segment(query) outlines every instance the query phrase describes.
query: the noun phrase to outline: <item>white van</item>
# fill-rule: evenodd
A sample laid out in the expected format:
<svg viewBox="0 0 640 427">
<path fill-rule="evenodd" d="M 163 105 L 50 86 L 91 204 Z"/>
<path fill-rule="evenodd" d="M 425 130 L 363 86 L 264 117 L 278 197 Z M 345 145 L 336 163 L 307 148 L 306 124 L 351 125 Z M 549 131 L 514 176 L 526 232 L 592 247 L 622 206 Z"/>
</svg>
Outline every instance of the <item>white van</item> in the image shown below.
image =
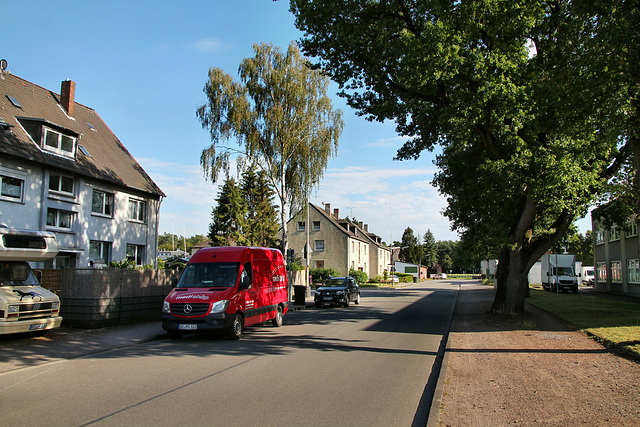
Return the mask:
<svg viewBox="0 0 640 427">
<path fill-rule="evenodd" d="M 57 255 L 58 247 L 54 234 L 47 232 L 9 229 L 5 226 L 0 225 L 0 334 L 6 334 L 36 331 L 45 331 L 60 326 L 62 319 L 60 315 L 60 298 L 52 292 L 41 287 L 30 266 L 28 261 L 38 262 L 49 260 Z"/>
</svg>

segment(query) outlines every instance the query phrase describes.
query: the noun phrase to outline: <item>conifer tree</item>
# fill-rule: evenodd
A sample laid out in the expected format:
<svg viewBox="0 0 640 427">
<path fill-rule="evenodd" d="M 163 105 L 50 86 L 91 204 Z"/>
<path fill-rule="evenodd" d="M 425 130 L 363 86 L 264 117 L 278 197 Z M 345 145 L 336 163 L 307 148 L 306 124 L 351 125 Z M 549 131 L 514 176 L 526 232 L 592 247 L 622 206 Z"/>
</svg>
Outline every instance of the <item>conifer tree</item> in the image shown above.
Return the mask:
<svg viewBox="0 0 640 427">
<path fill-rule="evenodd" d="M 244 235 L 244 229 L 246 225 L 247 206 L 240 189 L 233 178 L 228 178 L 225 182 L 216 200 L 217 204 L 212 211 L 212 223 L 210 224 L 208 237 L 213 241 L 213 246 L 242 246 L 247 244 L 247 240 Z"/>
<path fill-rule="evenodd" d="M 274 193 L 268 182 L 264 171 L 255 172 L 250 168 L 244 172 L 242 178 L 241 189 L 247 208 L 247 214 L 245 232 L 244 234 L 247 240 L 249 245 L 268 247 L 275 247 L 278 243 L 276 237 L 278 230 L 278 225 L 277 210 L 273 203 Z"/>
</svg>

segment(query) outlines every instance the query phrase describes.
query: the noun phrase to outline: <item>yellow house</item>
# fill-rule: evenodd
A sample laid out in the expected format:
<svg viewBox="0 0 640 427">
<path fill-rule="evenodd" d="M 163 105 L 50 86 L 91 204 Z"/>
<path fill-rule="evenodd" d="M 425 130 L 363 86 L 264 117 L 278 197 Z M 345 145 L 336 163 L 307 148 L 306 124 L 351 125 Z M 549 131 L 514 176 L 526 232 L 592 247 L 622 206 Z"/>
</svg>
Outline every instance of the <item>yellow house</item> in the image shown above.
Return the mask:
<svg viewBox="0 0 640 427">
<path fill-rule="evenodd" d="M 339 217 L 339 209 L 331 210 L 330 204 L 326 203 L 324 209 L 309 203 L 308 226 L 306 213 L 302 210 L 292 217 L 287 224 L 287 228 L 289 236 L 289 247 L 294 250 L 296 257 L 304 258 L 304 249 L 307 237 L 307 226 L 309 237 L 309 245 L 311 249 L 309 268 L 333 268 L 346 276 L 351 269 L 365 272 L 371 278 L 384 273 L 389 267 L 391 260 L 391 253 L 380 237 L 368 231 L 368 225 L 361 223 L 355 224 Z"/>
</svg>

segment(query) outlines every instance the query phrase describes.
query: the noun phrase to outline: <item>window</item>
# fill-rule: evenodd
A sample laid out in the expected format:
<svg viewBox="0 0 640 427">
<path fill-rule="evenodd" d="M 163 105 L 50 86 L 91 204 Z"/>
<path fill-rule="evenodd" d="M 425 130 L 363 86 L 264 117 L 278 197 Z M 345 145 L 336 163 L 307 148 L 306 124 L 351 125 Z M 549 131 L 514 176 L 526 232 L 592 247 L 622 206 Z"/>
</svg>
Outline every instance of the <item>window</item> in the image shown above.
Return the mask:
<svg viewBox="0 0 640 427">
<path fill-rule="evenodd" d="M 126 256 L 127 260 L 131 260 L 135 262 L 136 265 L 143 265 L 144 246 L 131 244 L 127 244 L 126 251 Z"/>
<path fill-rule="evenodd" d="M 303 221 L 298 221 L 298 231 L 305 231 L 305 222 Z"/>
<path fill-rule="evenodd" d="M 61 229 L 70 230 L 72 229 L 73 212 L 49 208 L 47 210 L 46 224 L 47 226 Z"/>
<path fill-rule="evenodd" d="M 140 200 L 134 199 L 129 199 L 128 214 L 128 219 L 134 221 L 145 222 L 146 216 L 146 202 Z"/>
<path fill-rule="evenodd" d="M 320 229 L 320 221 L 313 221 L 313 230 L 315 231 L 319 231 Z"/>
<path fill-rule="evenodd" d="M 640 283 L 640 264 L 638 259 L 627 260 L 628 266 L 628 282 L 631 283 Z"/>
<path fill-rule="evenodd" d="M 113 201 L 114 197 L 113 194 L 108 193 L 98 190 L 93 189 L 92 202 L 91 212 L 97 214 L 112 217 L 113 213 Z"/>
<path fill-rule="evenodd" d="M 23 199 L 23 193 L 25 180 L 17 177 L 4 175 L 0 175 L 0 199 L 11 201 L 21 202 Z"/>
<path fill-rule="evenodd" d="M 315 251 L 324 251 L 324 240 L 315 240 Z"/>
<path fill-rule="evenodd" d="M 605 237 L 604 230 L 602 226 L 598 226 L 595 233 L 595 243 L 598 244 L 603 244 L 605 239 Z"/>
<path fill-rule="evenodd" d="M 609 241 L 615 241 L 620 240 L 620 228 L 616 225 L 615 224 L 611 227 L 610 232 Z"/>
<path fill-rule="evenodd" d="M 76 138 L 62 134 L 59 132 L 52 130 L 48 128 L 45 128 L 44 148 L 50 151 L 58 153 L 68 157 L 70 156 L 74 157 Z"/>
<path fill-rule="evenodd" d="M 90 241 L 89 252 L 89 258 L 96 262 L 101 259 L 104 264 L 110 262 L 111 244 L 110 242 L 96 241 Z"/>
<path fill-rule="evenodd" d="M 598 282 L 606 283 L 607 279 L 607 272 L 606 263 L 604 262 L 598 262 L 597 265 Z"/>
<path fill-rule="evenodd" d="M 611 281 L 614 282 L 622 282 L 622 265 L 621 261 L 612 261 L 611 264 Z"/>
<path fill-rule="evenodd" d="M 51 174 L 49 180 L 49 191 L 64 193 L 71 195 L 75 194 L 74 193 L 74 179 L 70 177 L 58 174 Z"/>
<path fill-rule="evenodd" d="M 625 233 L 626 237 L 633 237 L 638 235 L 638 229 L 637 224 L 635 220 L 631 220 L 626 223 Z"/>
</svg>

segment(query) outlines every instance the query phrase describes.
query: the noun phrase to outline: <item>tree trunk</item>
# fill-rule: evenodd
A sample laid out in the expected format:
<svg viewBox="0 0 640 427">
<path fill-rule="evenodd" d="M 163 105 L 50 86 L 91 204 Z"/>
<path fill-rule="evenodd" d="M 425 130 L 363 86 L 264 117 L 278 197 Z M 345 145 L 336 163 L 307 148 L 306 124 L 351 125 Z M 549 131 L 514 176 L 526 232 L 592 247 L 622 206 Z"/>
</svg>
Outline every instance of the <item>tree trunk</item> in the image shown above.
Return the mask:
<svg viewBox="0 0 640 427">
<path fill-rule="evenodd" d="M 493 304 L 490 311 L 491 313 L 516 315 L 524 312 L 525 300 L 528 288 L 528 273 L 530 262 L 525 257 L 523 250 L 520 248 L 513 249 L 503 248 L 500 255 L 496 272 L 496 292 Z"/>
</svg>

